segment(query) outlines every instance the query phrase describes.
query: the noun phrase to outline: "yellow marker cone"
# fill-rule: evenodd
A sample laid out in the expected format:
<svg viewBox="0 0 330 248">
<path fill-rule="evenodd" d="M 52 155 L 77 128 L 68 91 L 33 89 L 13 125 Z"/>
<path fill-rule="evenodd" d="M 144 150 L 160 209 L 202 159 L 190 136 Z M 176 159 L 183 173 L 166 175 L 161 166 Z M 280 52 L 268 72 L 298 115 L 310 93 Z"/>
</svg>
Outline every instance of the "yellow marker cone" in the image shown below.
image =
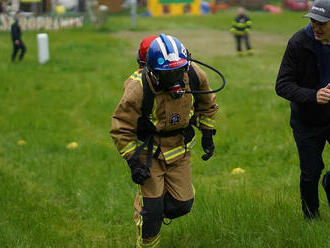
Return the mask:
<svg viewBox="0 0 330 248">
<path fill-rule="evenodd" d="M 76 142 L 73 142 L 69 143 L 66 147 L 67 149 L 72 150 L 78 148 L 78 143 Z"/>
<path fill-rule="evenodd" d="M 236 168 L 232 170 L 231 174 L 240 174 L 245 173 L 245 170 L 241 168 Z"/>
<path fill-rule="evenodd" d="M 26 145 L 27 142 L 24 140 L 22 139 L 17 141 L 17 145 L 22 146 Z"/>
</svg>

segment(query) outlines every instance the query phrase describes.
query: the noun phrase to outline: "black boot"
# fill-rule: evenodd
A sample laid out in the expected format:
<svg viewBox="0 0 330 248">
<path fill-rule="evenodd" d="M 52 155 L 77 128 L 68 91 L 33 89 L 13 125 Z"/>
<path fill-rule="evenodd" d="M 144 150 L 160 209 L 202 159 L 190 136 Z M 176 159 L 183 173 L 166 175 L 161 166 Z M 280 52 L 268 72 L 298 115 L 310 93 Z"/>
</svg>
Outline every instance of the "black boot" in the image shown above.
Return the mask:
<svg viewBox="0 0 330 248">
<path fill-rule="evenodd" d="M 312 220 L 316 219 L 320 217 L 319 211 L 314 209 L 310 209 L 305 205 L 304 207 L 304 203 L 302 208 L 304 213 L 304 218 L 307 220 Z"/>
<path fill-rule="evenodd" d="M 323 177 L 322 181 L 322 185 L 325 191 L 327 196 L 329 208 L 330 206 L 330 171 L 328 171 Z"/>
<path fill-rule="evenodd" d="M 302 205 L 302 210 L 306 219 L 313 219 L 319 217 L 319 210 L 318 212 L 319 207 L 318 188 L 318 182 L 313 182 L 301 181 L 300 184 L 301 197 Z"/>
</svg>

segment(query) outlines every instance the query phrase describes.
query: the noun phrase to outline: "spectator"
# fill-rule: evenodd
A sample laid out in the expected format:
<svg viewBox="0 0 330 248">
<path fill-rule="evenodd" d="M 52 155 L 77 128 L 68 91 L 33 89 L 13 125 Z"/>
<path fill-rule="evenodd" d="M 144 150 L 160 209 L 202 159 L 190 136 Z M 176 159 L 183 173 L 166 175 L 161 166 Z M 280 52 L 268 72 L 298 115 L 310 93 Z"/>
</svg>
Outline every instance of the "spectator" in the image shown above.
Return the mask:
<svg viewBox="0 0 330 248">
<path fill-rule="evenodd" d="M 291 102 L 291 118 L 290 123 L 293 130 L 293 135 L 298 149 L 300 164 L 300 189 L 302 208 L 305 218 L 312 219 L 319 216 L 319 205 L 318 186 L 321 174 L 324 167 L 322 156 L 326 141 L 330 141 L 330 60 L 330 0 L 315 0 L 306 17 L 310 18 L 310 23 L 292 36 L 288 43 L 279 71 L 276 83 L 276 90 L 277 94 Z M 323 178 L 322 183 L 327 195 L 330 205 L 330 177 L 328 172 Z"/>
<path fill-rule="evenodd" d="M 26 47 L 23 41 L 22 40 L 22 34 L 21 29 L 19 23 L 19 14 L 18 12 L 15 16 L 15 22 L 12 24 L 11 29 L 11 36 L 13 44 L 12 62 L 14 62 L 17 54 L 20 49 L 21 51 L 19 57 L 20 62 L 22 60 L 24 56 L 26 51 Z"/>
</svg>

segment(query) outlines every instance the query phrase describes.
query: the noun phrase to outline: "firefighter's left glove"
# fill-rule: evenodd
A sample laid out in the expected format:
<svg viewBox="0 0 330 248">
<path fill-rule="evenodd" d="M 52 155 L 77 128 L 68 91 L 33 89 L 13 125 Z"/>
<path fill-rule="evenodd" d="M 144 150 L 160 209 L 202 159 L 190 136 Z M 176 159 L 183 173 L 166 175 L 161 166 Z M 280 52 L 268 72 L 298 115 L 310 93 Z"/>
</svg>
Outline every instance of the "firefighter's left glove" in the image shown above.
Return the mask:
<svg viewBox="0 0 330 248">
<path fill-rule="evenodd" d="M 205 153 L 202 157 L 203 160 L 206 161 L 212 157 L 213 153 L 215 148 L 213 140 L 213 135 L 217 134 L 215 129 L 201 129 L 202 134 L 202 138 L 201 143 L 202 143 L 202 147 Z"/>
<path fill-rule="evenodd" d="M 129 166 L 131 170 L 131 176 L 134 183 L 138 184 L 143 185 L 145 180 L 151 176 L 149 168 L 144 164 L 139 161 L 141 160 L 132 158 L 128 160 L 127 161 Z"/>
</svg>

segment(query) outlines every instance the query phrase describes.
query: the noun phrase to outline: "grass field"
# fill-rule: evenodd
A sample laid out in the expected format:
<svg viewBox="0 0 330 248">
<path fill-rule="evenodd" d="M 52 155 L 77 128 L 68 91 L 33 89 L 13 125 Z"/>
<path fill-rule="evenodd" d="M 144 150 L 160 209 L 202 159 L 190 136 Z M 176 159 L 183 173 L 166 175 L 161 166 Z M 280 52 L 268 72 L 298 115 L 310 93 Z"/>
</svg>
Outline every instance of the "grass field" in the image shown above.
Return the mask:
<svg viewBox="0 0 330 248">
<path fill-rule="evenodd" d="M 275 95 L 274 86 L 279 65 L 288 39 L 296 31 L 309 21 L 300 17 L 304 14 L 285 12 L 277 16 L 261 12 L 250 13 L 253 22 L 252 43 L 255 52 L 255 56 L 239 58 L 235 55 L 234 41 L 228 31 L 235 12 L 229 11 L 219 14 L 199 17 L 149 18 L 138 18 L 138 30 L 130 30 L 130 18 L 125 16 L 111 16 L 104 30 L 95 30 L 89 26 L 79 29 L 48 32 L 50 43 L 50 62 L 44 65 L 37 64 L 36 32 L 25 32 L 23 37 L 28 49 L 26 57 L 22 63 L 10 63 L 11 44 L 9 33 L 0 33 L 0 248 L 11 247 L 107 247 L 120 248 L 135 247 L 135 229 L 132 218 L 136 186 L 131 182 L 129 170 L 119 155 L 108 133 L 110 126 L 110 117 L 121 96 L 123 82 L 137 67 L 135 59 L 138 44 L 143 36 L 165 32 L 177 36 L 197 59 L 210 64 L 221 70 L 229 83 L 217 98 L 220 109 L 217 119 L 216 154 L 207 164 L 201 160 L 202 151 L 198 142 L 193 152 L 193 181 L 196 191 L 196 199 L 192 213 L 175 221 L 162 229 L 162 247 L 175 248 L 199 247 L 244 248 L 330 248 L 330 215 L 324 191 L 320 187 L 321 219 L 313 222 L 304 221 L 300 210 L 298 157 L 289 126 L 289 103 Z M 80 145 L 76 150 L 67 150 L 65 145 L 74 141 Z M 209 77 L 214 89 L 218 84 L 216 76 L 210 72 Z M 232 175 L 231 171 L 238 167 L 245 169 L 245 174 Z M 330 161 L 328 146 L 324 153 L 325 164 Z M 22 147 L 16 143 L 23 138 L 27 143 Z"/>
</svg>

